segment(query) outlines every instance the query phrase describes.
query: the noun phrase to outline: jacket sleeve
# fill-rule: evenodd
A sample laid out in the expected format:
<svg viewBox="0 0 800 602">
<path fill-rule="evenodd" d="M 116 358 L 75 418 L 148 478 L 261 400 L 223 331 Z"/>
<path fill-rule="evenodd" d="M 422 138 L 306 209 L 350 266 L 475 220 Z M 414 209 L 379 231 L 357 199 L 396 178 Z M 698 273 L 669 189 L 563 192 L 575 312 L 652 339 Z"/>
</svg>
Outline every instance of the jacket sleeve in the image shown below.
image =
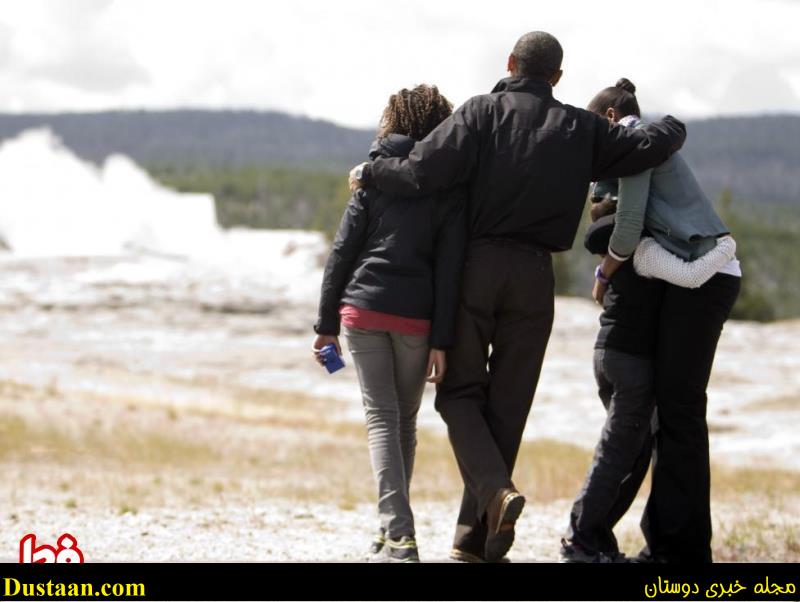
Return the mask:
<svg viewBox="0 0 800 602">
<path fill-rule="evenodd" d="M 588 226 L 584 239 L 584 246 L 590 253 L 598 255 L 606 255 L 609 245 L 610 237 L 614 229 L 615 221 L 615 214 L 611 214 L 602 217 Z"/>
<path fill-rule="evenodd" d="M 366 194 L 362 189 L 354 193 L 349 202 L 342 217 L 323 275 L 317 322 L 314 327 L 315 333 L 326 335 L 339 335 L 340 329 L 339 304 L 356 260 L 364 245 L 367 236 L 368 210 L 365 204 Z"/>
<path fill-rule="evenodd" d="M 736 244 L 731 235 L 719 238 L 715 247 L 694 261 L 688 262 L 671 253 L 660 245 L 652 238 L 644 238 L 639 245 L 634 256 L 634 267 L 638 275 L 648 278 L 657 278 L 680 287 L 693 289 L 698 288 L 704 284 L 726 264 L 735 258 Z"/>
<path fill-rule="evenodd" d="M 364 182 L 385 192 L 399 196 L 413 197 L 445 190 L 467 181 L 479 154 L 479 138 L 477 123 L 477 97 L 468 101 L 440 124 L 422 141 L 417 142 L 407 158 L 378 158 L 366 166 L 364 172 Z"/>
<path fill-rule="evenodd" d="M 446 205 L 446 211 L 436 234 L 435 247 L 434 280 L 434 305 L 430 341 L 430 347 L 437 349 L 447 349 L 453 346 L 456 326 L 456 319 L 460 298 L 461 280 L 468 236 L 465 203 L 466 192 L 449 194 L 448 203 L 440 202 L 436 205 Z"/>
<path fill-rule="evenodd" d="M 639 174 L 620 179 L 615 225 L 609 244 L 609 252 L 616 260 L 625 261 L 633 254 L 641 238 L 645 220 L 652 170 L 647 170 Z"/>
<path fill-rule="evenodd" d="M 646 125 L 640 128 L 631 128 L 610 123 L 604 118 L 594 114 L 596 122 L 594 156 L 592 175 L 592 180 L 596 181 L 611 178 L 630 176 L 659 165 L 682 147 L 686 137 L 686 132 L 684 124 L 671 116 L 666 116 L 663 120 Z"/>
</svg>

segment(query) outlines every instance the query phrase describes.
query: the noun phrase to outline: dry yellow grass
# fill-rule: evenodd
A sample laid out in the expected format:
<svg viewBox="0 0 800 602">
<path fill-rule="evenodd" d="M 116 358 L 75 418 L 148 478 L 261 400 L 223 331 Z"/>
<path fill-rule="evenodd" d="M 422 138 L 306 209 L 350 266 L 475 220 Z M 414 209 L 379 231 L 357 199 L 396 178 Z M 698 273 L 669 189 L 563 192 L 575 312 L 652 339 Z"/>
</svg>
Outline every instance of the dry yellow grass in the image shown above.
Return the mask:
<svg viewBox="0 0 800 602">
<path fill-rule="evenodd" d="M 767 468 L 735 468 L 724 466 L 715 466 L 712 470 L 712 487 L 714 497 L 724 499 L 735 499 L 747 494 L 756 494 L 771 499 L 777 499 L 789 495 L 800 495 L 800 474 L 796 471 Z"/>
<path fill-rule="evenodd" d="M 0 420 L 0 461 L 45 461 L 70 464 L 86 459 L 97 460 L 122 466 L 133 464 L 167 465 L 206 462 L 213 459 L 214 451 L 208 447 L 162 433 L 131 429 L 122 424 L 117 424 L 111 430 L 102 431 L 90 427 L 76 434 L 62 430 L 55 424 L 35 425 L 16 415 L 1 415 Z"/>
<path fill-rule="evenodd" d="M 757 410 L 762 411 L 766 410 L 783 411 L 800 411 L 800 395 L 793 395 L 762 399 L 745 406 L 744 410 Z"/>
<path fill-rule="evenodd" d="M 791 519 L 749 515 L 737 517 L 735 521 L 722 522 L 717 525 L 714 543 L 714 553 L 717 561 L 738 562 L 751 562 L 780 560 L 784 562 L 800 562 L 800 525 L 797 521 L 796 512 L 790 512 Z"/>
<path fill-rule="evenodd" d="M 116 423 L 72 425 L 45 422 L 36 425 L 14 413 L 0 414 L 0 461 L 49 461 L 65 464 L 86 461 L 102 466 L 158 466 L 165 469 L 201 467 L 218 475 L 230 474 L 257 478 L 274 483 L 292 482 L 292 494 L 311 499 L 341 499 L 345 504 L 371 498 L 373 492 L 363 424 L 320 420 L 317 414 L 307 411 L 309 405 L 316 406 L 320 400 L 292 394 L 267 392 L 257 398 L 262 403 L 280 402 L 285 411 L 275 416 L 237 417 L 205 412 L 191 416 L 194 422 L 188 425 L 180 413 L 165 421 L 155 409 L 130 412 Z M 520 451 L 515 482 L 531 499 L 543 502 L 572 497 L 579 488 L 592 456 L 590 451 L 554 440 L 525 441 Z M 461 489 L 461 480 L 446 436 L 420 429 L 413 495 L 421 499 L 448 499 Z M 714 467 L 714 495 L 719 498 L 733 498 L 754 492 L 773 498 L 800 492 L 800 474 L 787 470 Z M 236 438 L 241 431 L 248 431 L 249 437 Z M 297 436 L 285 438 L 285 431 L 296 432 Z"/>
<path fill-rule="evenodd" d="M 574 496 L 578 490 L 589 464 L 591 452 L 568 444 L 549 440 L 525 441 L 520 449 L 514 483 L 532 500 L 546 502 Z M 453 492 L 460 492 L 463 486 L 449 442 L 444 436 L 424 430 L 420 432 L 413 493 L 421 499 L 447 499 L 453 497 Z"/>
<path fill-rule="evenodd" d="M 242 404 L 277 406 L 281 411 L 265 414 L 249 412 L 173 410 L 165 415 L 166 407 L 138 406 L 132 401 L 81 399 L 82 411 L 61 418 L 56 404 L 49 408 L 41 391 L 0 382 L 0 400 L 25 398 L 27 404 L 5 403 L 0 408 L 0 468 L 25 465 L 25 471 L 5 470 L 12 478 L 25 479 L 48 491 L 45 498 L 68 509 L 106 508 L 120 514 L 134 513 L 149 506 L 203 506 L 220 499 L 290 498 L 299 501 L 334 503 L 345 511 L 375 497 L 363 424 L 320 419 L 325 401 L 296 394 L 240 390 L 235 393 Z M 715 467 L 713 471 L 713 494 L 715 501 L 726 506 L 741 504 L 752 511 L 717 525 L 716 552 L 719 559 L 800 558 L 800 531 L 794 510 L 800 497 L 800 473 L 787 470 Z M 578 491 L 591 459 L 591 451 L 556 441 L 540 440 L 523 443 L 514 480 L 531 501 L 541 503 L 570 500 Z M 414 500 L 451 501 L 456 504 L 463 486 L 446 436 L 423 428 L 420 432 L 413 490 Z M 631 550 L 641 543 L 637 531 L 620 532 L 622 544 Z M 36 403 L 38 419 L 21 410 Z"/>
</svg>

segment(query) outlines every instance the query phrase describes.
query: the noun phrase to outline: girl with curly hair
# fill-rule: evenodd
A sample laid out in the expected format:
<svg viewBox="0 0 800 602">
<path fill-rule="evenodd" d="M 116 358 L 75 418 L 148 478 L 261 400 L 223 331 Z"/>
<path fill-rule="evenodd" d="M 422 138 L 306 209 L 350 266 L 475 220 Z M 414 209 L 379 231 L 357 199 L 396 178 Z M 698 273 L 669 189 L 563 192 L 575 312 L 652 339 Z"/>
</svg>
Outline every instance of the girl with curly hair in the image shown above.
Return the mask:
<svg viewBox="0 0 800 602">
<path fill-rule="evenodd" d="M 463 191 L 456 191 L 403 200 L 369 187 L 355 191 L 347 206 L 325 268 L 313 351 L 319 362 L 319 350 L 332 343 L 341 354 L 338 336 L 343 325 L 360 383 L 365 413 L 370 456 L 378 491 L 379 528 L 370 549 L 371 559 L 392 562 L 419 562 L 414 523 L 409 497 L 416 445 L 416 419 L 426 381 L 439 384 L 446 370 L 445 351 L 453 342 L 461 270 L 466 239 Z M 434 86 L 422 85 L 393 94 L 383 112 L 377 137 L 370 150 L 369 157 L 406 157 L 416 141 L 424 138 L 452 112 L 452 105 Z"/>
</svg>

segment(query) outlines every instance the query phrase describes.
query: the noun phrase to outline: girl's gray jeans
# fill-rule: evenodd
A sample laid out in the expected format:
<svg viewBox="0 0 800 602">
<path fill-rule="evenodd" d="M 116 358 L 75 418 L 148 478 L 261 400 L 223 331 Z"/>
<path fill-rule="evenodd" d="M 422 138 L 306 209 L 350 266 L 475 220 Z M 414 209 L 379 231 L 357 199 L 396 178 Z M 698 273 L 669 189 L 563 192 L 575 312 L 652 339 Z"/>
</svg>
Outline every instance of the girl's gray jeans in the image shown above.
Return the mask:
<svg viewBox="0 0 800 602">
<path fill-rule="evenodd" d="M 386 531 L 386 536 L 394 539 L 415 534 L 414 520 L 409 501 L 409 490 L 413 469 L 416 444 L 416 420 L 425 384 L 426 367 L 429 353 L 427 336 L 402 335 L 385 331 L 345 328 L 344 333 L 353 357 L 361 388 L 366 420 L 370 458 L 378 490 L 378 509 L 381 525 Z"/>
</svg>

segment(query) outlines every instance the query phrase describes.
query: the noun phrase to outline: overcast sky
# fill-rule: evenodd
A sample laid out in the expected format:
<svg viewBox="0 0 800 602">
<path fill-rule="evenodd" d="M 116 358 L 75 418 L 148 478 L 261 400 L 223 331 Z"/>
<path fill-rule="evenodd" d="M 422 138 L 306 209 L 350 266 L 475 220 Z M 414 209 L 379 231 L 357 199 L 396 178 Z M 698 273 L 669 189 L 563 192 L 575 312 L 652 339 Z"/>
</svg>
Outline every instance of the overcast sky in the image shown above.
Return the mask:
<svg viewBox="0 0 800 602">
<path fill-rule="evenodd" d="M 236 107 L 283 110 L 357 126 L 374 126 L 390 92 L 420 82 L 435 83 L 456 105 L 473 95 L 489 91 L 505 73 L 505 60 L 518 35 L 531 30 L 547 30 L 557 36 L 565 49 L 564 76 L 555 93 L 562 101 L 584 106 L 595 92 L 624 75 L 636 83 L 645 113 L 671 112 L 682 117 L 773 111 L 800 111 L 800 0 L 638 1 L 503 0 L 354 1 L 176 0 L 3 0 L 0 18 L 0 111 L 28 112 L 117 108 Z"/>
</svg>

